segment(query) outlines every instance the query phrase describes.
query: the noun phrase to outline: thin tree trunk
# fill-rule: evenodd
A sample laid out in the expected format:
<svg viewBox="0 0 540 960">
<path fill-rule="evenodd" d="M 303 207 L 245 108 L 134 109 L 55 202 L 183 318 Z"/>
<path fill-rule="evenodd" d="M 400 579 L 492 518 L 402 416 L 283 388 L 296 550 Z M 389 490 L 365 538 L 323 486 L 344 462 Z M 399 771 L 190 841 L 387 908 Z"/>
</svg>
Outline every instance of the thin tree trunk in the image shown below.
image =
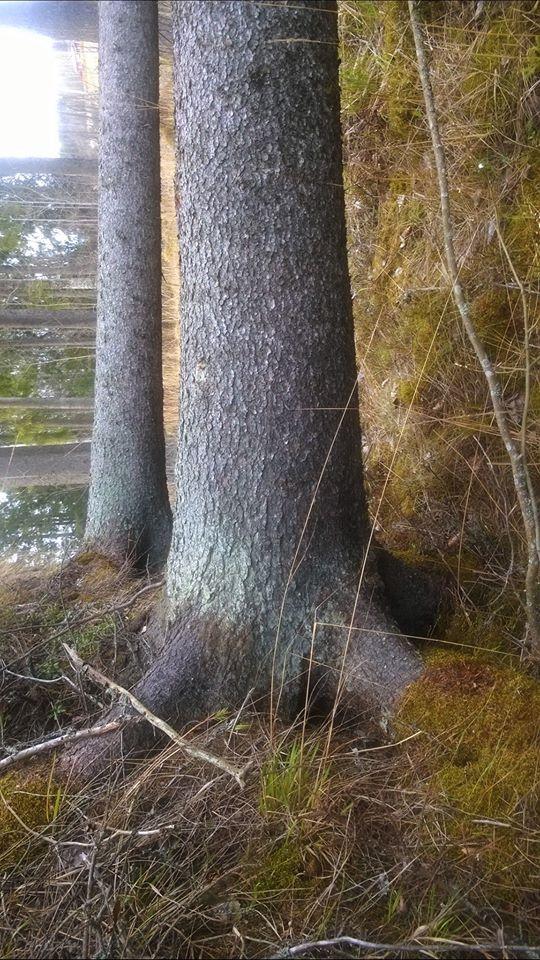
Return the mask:
<svg viewBox="0 0 540 960">
<path fill-rule="evenodd" d="M 493 363 L 478 334 L 470 314 L 470 308 L 460 279 L 454 243 L 454 231 L 451 213 L 446 157 L 441 138 L 425 47 L 416 6 L 416 0 L 409 0 L 409 10 L 417 57 L 418 68 L 423 91 L 429 128 L 433 147 L 440 194 L 443 234 L 447 266 L 452 285 L 453 296 L 465 330 L 486 379 L 496 423 L 510 462 L 516 495 L 522 516 L 528 558 L 525 591 L 530 650 L 533 657 L 540 662 L 540 543 L 538 506 L 532 481 L 527 465 L 525 447 L 514 439 L 506 409 L 500 379 Z"/>
<path fill-rule="evenodd" d="M 0 177 L 13 177 L 19 174 L 34 176 L 38 174 L 60 177 L 72 177 L 97 178 L 97 164 L 94 159 L 61 157 L 55 158 L 19 158 L 1 157 L 0 162 Z"/>
<path fill-rule="evenodd" d="M 170 538 L 170 512 L 166 485 L 161 358 L 161 264 L 158 69 L 157 3 L 140 0 L 103 0 L 100 6 L 100 134 L 99 225 L 99 275 L 95 397 L 96 405 L 86 540 L 104 551 L 154 563 L 166 559 Z"/>
</svg>

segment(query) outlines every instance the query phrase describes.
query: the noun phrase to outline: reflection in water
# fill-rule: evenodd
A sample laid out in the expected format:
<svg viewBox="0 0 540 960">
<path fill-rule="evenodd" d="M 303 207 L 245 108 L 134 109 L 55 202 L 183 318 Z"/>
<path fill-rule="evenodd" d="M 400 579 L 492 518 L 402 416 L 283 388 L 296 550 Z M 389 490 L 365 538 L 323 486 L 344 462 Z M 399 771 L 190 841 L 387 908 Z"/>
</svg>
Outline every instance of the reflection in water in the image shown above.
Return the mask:
<svg viewBox="0 0 540 960">
<path fill-rule="evenodd" d="M 87 488 L 70 486 L 39 486 L 18 488 L 0 493 L 0 560 L 10 562 L 21 561 L 36 564 L 44 562 L 63 559 L 80 541 L 83 535 L 87 501 Z"/>
</svg>

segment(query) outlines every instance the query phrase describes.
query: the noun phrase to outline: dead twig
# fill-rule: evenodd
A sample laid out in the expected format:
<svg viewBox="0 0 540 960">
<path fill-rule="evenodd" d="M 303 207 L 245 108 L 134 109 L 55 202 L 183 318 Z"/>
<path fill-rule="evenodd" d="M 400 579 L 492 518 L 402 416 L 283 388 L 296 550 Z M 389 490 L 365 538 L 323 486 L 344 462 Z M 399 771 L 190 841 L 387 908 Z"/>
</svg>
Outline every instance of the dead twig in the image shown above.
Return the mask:
<svg viewBox="0 0 540 960">
<path fill-rule="evenodd" d="M 385 952 L 394 957 L 400 954 L 405 954 L 415 956 L 423 955 L 432 957 L 442 953 L 447 953 L 449 949 L 460 949 L 478 953 L 485 957 L 488 950 L 493 956 L 506 956 L 510 953 L 516 957 L 533 958 L 537 957 L 537 948 L 520 945 L 502 945 L 498 943 L 465 943 L 447 939 L 432 944 L 408 943 L 401 943 L 389 944 L 372 942 L 349 936 L 342 936 L 331 939 L 307 942 L 285 948 L 272 956 L 271 960 L 277 960 L 301 956 L 314 950 L 352 947 L 350 948 Z"/>
<path fill-rule="evenodd" d="M 136 697 L 128 690 L 104 675 L 91 665 L 84 662 L 74 650 L 64 642 L 63 646 L 73 666 L 80 675 L 86 674 L 97 684 L 110 690 L 118 697 L 128 701 L 131 706 L 154 727 L 163 733 L 186 753 L 190 756 L 211 764 L 227 773 L 235 778 L 239 785 L 243 787 L 243 775 L 246 771 L 239 768 L 220 757 L 194 745 L 181 735 L 169 724 L 154 714 Z"/>
<path fill-rule="evenodd" d="M 498 429 L 510 462 L 516 494 L 521 511 L 528 556 L 525 593 L 530 652 L 536 661 L 540 661 L 540 552 L 538 510 L 533 487 L 523 450 L 513 436 L 505 406 L 500 380 L 494 365 L 471 319 L 469 304 L 460 280 L 454 240 L 454 228 L 451 214 L 446 154 L 441 138 L 425 45 L 417 10 L 416 0 L 408 0 L 409 14 L 415 45 L 418 70 L 421 82 L 436 168 L 440 195 L 442 226 L 447 268 L 451 280 L 453 297 L 467 335 L 485 376 Z"/>
<path fill-rule="evenodd" d="M 101 736 L 118 731 L 129 723 L 133 723 L 137 718 L 125 717 L 121 719 L 74 731 L 69 731 L 56 737 L 26 747 L 9 755 L 0 761 L 0 772 L 4 771 L 13 765 L 24 760 L 49 752 L 80 740 Z"/>
</svg>

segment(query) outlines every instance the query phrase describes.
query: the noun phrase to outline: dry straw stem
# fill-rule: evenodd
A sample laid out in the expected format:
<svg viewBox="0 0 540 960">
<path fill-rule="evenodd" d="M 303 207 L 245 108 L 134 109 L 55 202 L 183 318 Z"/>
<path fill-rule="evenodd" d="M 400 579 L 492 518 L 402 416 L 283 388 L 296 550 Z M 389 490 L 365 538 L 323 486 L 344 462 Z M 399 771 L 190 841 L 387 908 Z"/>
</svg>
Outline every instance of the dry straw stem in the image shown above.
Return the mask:
<svg viewBox="0 0 540 960">
<path fill-rule="evenodd" d="M 540 661 L 540 546 L 538 508 L 524 450 L 513 437 L 505 407 L 500 381 L 494 366 L 471 320 L 470 308 L 460 280 L 454 241 L 454 228 L 451 214 L 446 156 L 441 137 L 424 41 L 417 10 L 417 0 L 408 0 L 410 19 L 415 45 L 418 69 L 422 87 L 436 167 L 440 195 L 442 226 L 447 268 L 451 279 L 453 297 L 467 335 L 486 378 L 496 422 L 510 461 L 514 485 L 522 516 L 528 556 L 525 590 L 530 653 L 536 661 Z"/>
<path fill-rule="evenodd" d="M 208 763 L 222 770 L 235 778 L 239 785 L 243 787 L 243 775 L 245 771 L 229 763 L 224 759 L 194 745 L 181 735 L 165 721 L 155 715 L 139 700 L 128 690 L 105 676 L 89 664 L 83 661 L 76 651 L 64 643 L 64 648 L 72 664 L 79 674 L 86 674 L 97 684 L 111 691 L 119 697 L 127 700 L 134 709 L 155 728 L 159 730 L 190 756 Z"/>
</svg>

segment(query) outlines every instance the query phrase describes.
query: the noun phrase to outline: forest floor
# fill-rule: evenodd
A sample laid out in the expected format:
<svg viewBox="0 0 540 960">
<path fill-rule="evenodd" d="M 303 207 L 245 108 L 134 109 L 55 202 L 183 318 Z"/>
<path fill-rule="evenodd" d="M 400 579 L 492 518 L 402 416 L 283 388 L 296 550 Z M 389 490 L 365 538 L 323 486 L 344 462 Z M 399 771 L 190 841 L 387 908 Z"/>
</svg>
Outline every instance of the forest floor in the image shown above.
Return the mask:
<svg viewBox="0 0 540 960">
<path fill-rule="evenodd" d="M 243 788 L 230 775 L 186 755 L 177 745 L 157 740 L 152 756 L 126 758 L 126 772 L 80 786 L 57 782 L 51 753 L 39 766 L 14 765 L 0 780 L 0 870 L 4 879 L 0 913 L 0 949 L 3 957 L 188 957 L 199 958 L 287 956 L 286 948 L 331 936 L 350 935 L 388 948 L 305 950 L 303 956 L 452 957 L 537 957 L 540 938 L 538 883 L 540 827 L 537 717 L 540 709 L 540 684 L 519 667 L 519 659 L 491 645 L 489 628 L 476 635 L 459 609 L 436 639 L 425 643 L 426 673 L 407 693 L 397 714 L 394 743 L 374 744 L 357 728 L 301 716 L 289 726 L 270 724 L 268 713 L 247 705 L 235 715 L 224 712 L 185 732 L 190 742 L 246 769 Z M 161 594 L 161 582 L 137 578 L 101 557 L 85 555 L 58 571 L 4 575 L 1 598 L 3 682 L 1 706 L 3 748 L 6 755 L 24 745 L 93 724 L 110 695 L 74 672 L 62 643 L 123 686 L 130 686 L 144 667 L 147 626 Z"/>
</svg>

